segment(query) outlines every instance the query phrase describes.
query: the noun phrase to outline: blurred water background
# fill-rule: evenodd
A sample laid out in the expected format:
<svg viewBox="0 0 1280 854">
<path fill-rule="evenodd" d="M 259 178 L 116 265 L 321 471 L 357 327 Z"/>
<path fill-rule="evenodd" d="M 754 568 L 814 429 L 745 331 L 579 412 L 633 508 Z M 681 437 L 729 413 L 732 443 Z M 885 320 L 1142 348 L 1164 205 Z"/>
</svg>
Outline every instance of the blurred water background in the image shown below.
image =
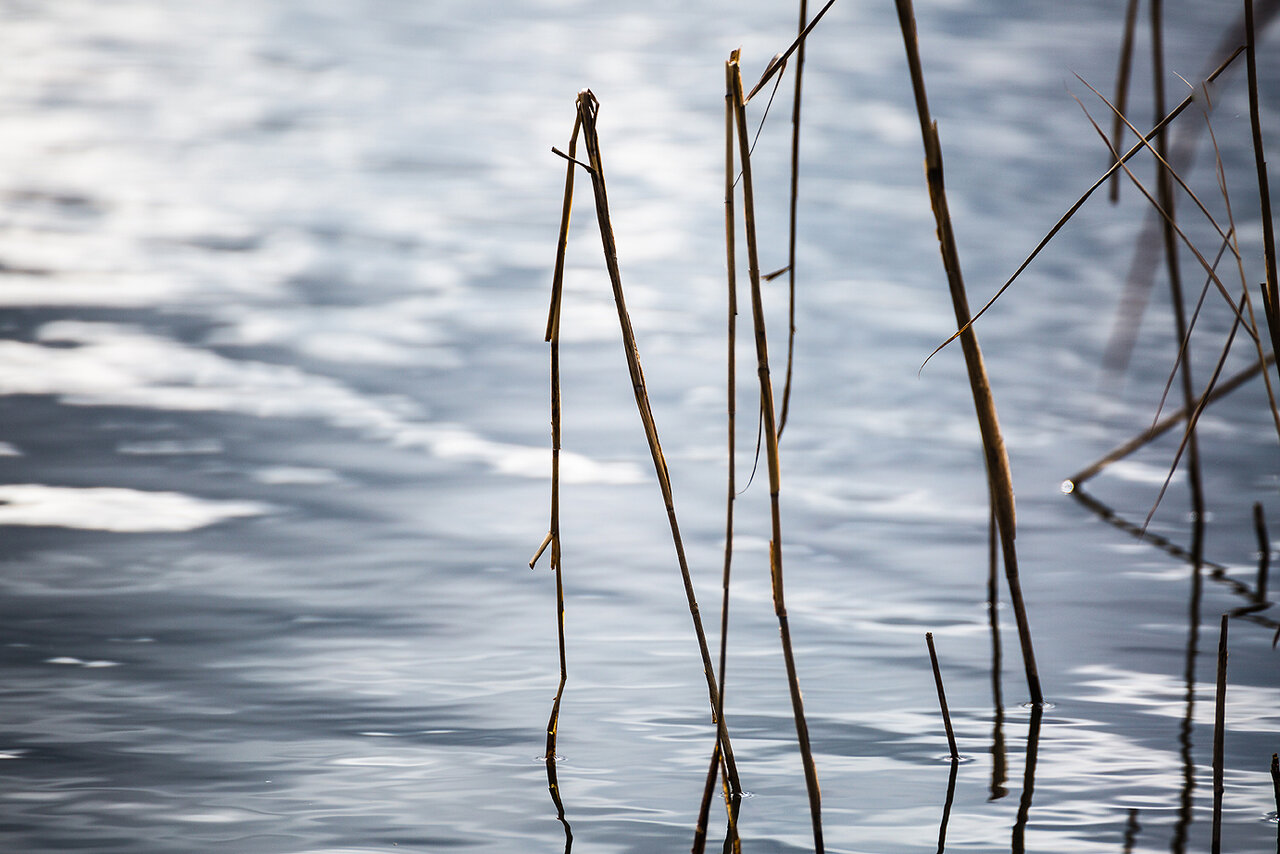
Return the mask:
<svg viewBox="0 0 1280 854">
<path fill-rule="evenodd" d="M 723 516 L 723 60 L 740 45 L 749 77 L 792 40 L 797 10 L 780 2 L 587 2 L 2 0 L 0 13 L 0 537 L 0 837 L 13 852 L 561 852 L 566 844 L 539 756 L 557 675 L 553 577 L 525 564 L 546 531 L 549 457 L 545 316 L 564 169 L 549 147 L 566 145 L 579 88 L 596 92 L 622 271 L 706 619 L 716 623 Z M 1276 530 L 1277 443 L 1257 380 L 1213 406 L 1200 423 L 1210 511 L 1201 598 L 1189 563 L 1113 527 L 1059 491 L 1063 478 L 1150 423 L 1175 353 L 1167 298 L 1157 289 L 1124 384 L 1106 382 L 1099 366 L 1146 204 L 1129 186 L 1117 207 L 1095 198 L 979 326 L 1018 486 L 1023 583 L 1047 698 L 1032 792 L 1024 780 L 1029 714 L 1008 604 L 1002 605 L 1003 694 L 997 707 L 986 602 L 987 510 L 978 436 L 958 348 L 917 369 L 953 326 L 921 170 L 922 152 L 893 5 L 839 2 L 812 35 L 806 67 L 796 383 L 782 453 L 789 606 L 833 852 L 934 850 L 949 771 L 923 633 L 935 632 L 962 754 L 946 843 L 951 851 L 1207 851 L 1217 615 L 1246 605 L 1258 557 L 1250 510 L 1259 499 Z M 688 846 L 712 741 L 703 677 L 626 373 L 587 190 L 579 189 L 563 324 L 566 472 L 563 518 L 570 679 L 561 715 L 559 781 L 576 851 L 645 853 Z M 1109 91 L 1114 80 L 1124 3 L 1046 4 L 949 0 L 919 5 L 921 45 L 972 302 L 982 303 L 1107 162 L 1072 93 L 1110 120 L 1072 72 Z M 767 580 L 767 486 L 761 474 L 741 499 L 726 711 L 746 789 L 741 832 L 750 852 L 805 851 L 809 821 Z M 1224 845 L 1233 852 L 1274 850 L 1269 758 L 1280 746 L 1273 611 L 1265 608 L 1232 623 Z M 1213 117 L 1252 282 L 1262 277 L 1243 73 L 1223 85 Z M 789 77 L 755 150 L 764 268 L 784 265 Z M 1236 5 L 1177 2 L 1165 8 L 1171 101 L 1201 74 Z M 1140 525 L 1174 455 L 1176 435 L 1107 470 L 1089 492 Z M 1212 294 L 1197 327 L 1192 359 L 1202 384 L 1230 325 L 1226 307 Z M 1280 67 L 1269 30 L 1259 62 L 1268 140 L 1280 146 Z M 1150 530 L 1185 547 L 1190 536 L 1185 478 L 1177 476 Z M 1133 112 L 1140 127 L 1151 123 L 1147 24 L 1139 28 Z M 785 327 L 784 278 L 770 286 L 776 378 Z M 1209 146 L 1201 145 L 1194 185 L 1219 213 Z M 751 466 L 754 425 L 742 418 L 739 483 Z M 751 411 L 751 364 L 745 348 L 740 411 Z"/>
</svg>

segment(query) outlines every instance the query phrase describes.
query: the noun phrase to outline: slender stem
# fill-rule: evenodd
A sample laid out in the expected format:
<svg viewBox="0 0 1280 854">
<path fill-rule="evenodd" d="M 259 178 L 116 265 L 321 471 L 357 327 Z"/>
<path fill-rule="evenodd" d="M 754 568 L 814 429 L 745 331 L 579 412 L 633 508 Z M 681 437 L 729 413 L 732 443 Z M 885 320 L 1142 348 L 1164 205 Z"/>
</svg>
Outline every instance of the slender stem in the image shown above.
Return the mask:
<svg viewBox="0 0 1280 854">
<path fill-rule="evenodd" d="M 796 52 L 795 69 L 795 81 L 792 120 L 788 248 L 789 326 L 786 371 L 778 432 L 780 440 L 787 423 L 792 385 L 796 323 L 796 262 L 800 129 L 803 70 L 806 49 L 802 40 Z M 804 34 L 807 22 L 807 0 L 800 0 L 798 32 Z"/>
<path fill-rule="evenodd" d="M 774 401 L 770 374 L 756 235 L 752 177 L 745 108 L 740 71 L 735 58 L 730 58 L 737 125 L 753 321 L 760 391 L 764 442 L 766 450 L 770 489 L 771 527 L 770 550 L 770 566 L 775 613 L 778 618 L 784 659 L 809 800 L 815 848 L 819 854 L 824 851 L 821 817 L 820 793 L 797 674 L 784 598 L 780 500 L 780 471 Z"/>
<path fill-rule="evenodd" d="M 980 347 L 973 329 L 945 192 L 941 147 L 936 124 L 930 116 L 919 53 L 914 16 L 911 0 L 896 0 L 925 148 L 927 182 L 951 296 L 982 438 L 989 481 L 995 498 L 1007 581 L 1017 624 L 1026 677 L 1032 702 L 1039 705 L 1043 700 L 1026 611 L 1021 591 L 1016 550 L 1014 544 L 1016 522 L 1011 472 Z"/>
<path fill-rule="evenodd" d="M 1063 483 L 1063 491 L 1069 493 L 1100 472 L 1109 465 L 1127 456 L 1167 432 L 1189 416 L 1195 407 L 1189 409 L 1184 407 L 1166 417 L 1151 427 L 1118 446 L 1093 463 L 1073 475 Z M 1203 404 L 1210 404 L 1238 388 L 1261 372 L 1262 366 L 1256 361 L 1227 380 L 1217 384 Z M 1274 353 L 1268 353 L 1264 363 L 1269 364 L 1275 359 Z"/>
<path fill-rule="evenodd" d="M 589 157 L 597 218 L 607 268 L 615 300 L 632 388 L 651 454 L 665 507 L 688 604 L 703 665 L 711 707 L 731 788 L 736 793 L 742 791 L 724 716 L 718 713 L 721 707 L 715 671 L 705 634 L 674 506 L 672 487 L 645 384 L 632 324 L 626 307 L 609 208 L 596 120 L 599 103 L 589 89 L 578 95 L 578 113 L 582 121 L 584 141 Z"/>
<path fill-rule="evenodd" d="M 1138 7 L 1138 0 L 1129 0 L 1126 12 L 1124 29 L 1117 73 L 1115 101 L 1117 111 L 1113 118 L 1112 131 L 1112 147 L 1118 151 L 1122 143 L 1124 126 L 1122 118 L 1127 102 Z M 1110 199 L 1113 203 L 1118 202 L 1120 185 L 1118 172 L 1113 178 L 1110 190 Z M 1113 155 L 1112 165 L 1117 164 L 1117 158 Z"/>
<path fill-rule="evenodd" d="M 728 285 L 727 350 L 727 473 L 725 539 L 723 561 L 718 672 L 720 705 L 716 715 L 722 718 L 725 699 L 730 590 L 736 496 L 736 329 L 738 312 L 736 278 L 736 231 L 734 211 L 734 171 L 735 114 L 732 90 L 732 69 L 726 64 L 725 123 L 725 165 L 724 188 L 727 281 Z M 713 754 L 713 766 L 708 776 L 700 809 L 701 836 L 695 836 L 693 852 L 697 854 L 705 847 L 705 820 L 714 791 L 715 763 L 721 761 L 718 741 Z M 740 851 L 734 798 L 740 797 L 740 793 L 726 792 L 726 803 L 729 815 L 728 836 L 732 852 Z"/>
<path fill-rule="evenodd" d="M 1246 58 L 1251 126 L 1262 218 L 1266 280 L 1263 287 L 1264 307 L 1274 351 L 1280 352 L 1280 293 L 1278 289 L 1276 252 L 1269 191 L 1269 184 L 1260 122 L 1255 42 L 1254 11 L 1253 0 L 1245 0 Z"/>
<path fill-rule="evenodd" d="M 937 693 L 950 753 L 950 757 L 953 762 L 959 760 L 959 756 L 944 689 L 943 681 L 937 656 L 932 632 L 927 632 L 925 636 L 929 652 Z"/>
<path fill-rule="evenodd" d="M 572 845 L 572 830 L 566 818 L 556 772 L 556 748 L 558 732 L 558 718 L 567 678 L 567 662 L 564 612 L 564 590 L 560 533 L 560 471 L 562 407 L 561 398 L 559 337 L 565 261 L 574 187 L 574 164 L 571 159 L 567 165 L 561 219 L 546 336 L 550 346 L 550 391 L 552 450 L 552 466 L 549 532 L 543 548 L 549 544 L 551 549 L 550 561 L 555 577 L 557 609 L 557 631 L 560 677 L 547 728 L 546 748 L 544 758 L 547 765 L 548 787 L 566 836 L 566 854 Z M 568 150 L 570 159 L 575 155 L 581 127 L 580 118 L 576 118 Z"/>
</svg>

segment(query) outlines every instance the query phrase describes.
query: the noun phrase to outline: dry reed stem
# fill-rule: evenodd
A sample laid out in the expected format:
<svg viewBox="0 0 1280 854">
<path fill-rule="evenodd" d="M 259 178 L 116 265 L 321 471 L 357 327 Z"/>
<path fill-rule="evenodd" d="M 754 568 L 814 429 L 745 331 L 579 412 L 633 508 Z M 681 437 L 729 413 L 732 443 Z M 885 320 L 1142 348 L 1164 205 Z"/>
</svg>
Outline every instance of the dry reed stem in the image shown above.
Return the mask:
<svg viewBox="0 0 1280 854">
<path fill-rule="evenodd" d="M 1224 781 L 1225 706 L 1228 653 L 1228 615 L 1224 614 L 1221 618 L 1217 671 L 1213 749 L 1213 808 L 1211 854 L 1221 854 L 1221 834 Z"/>
<path fill-rule="evenodd" d="M 950 759 L 954 762 L 959 761 L 959 756 L 947 702 L 932 632 L 928 632 L 925 634 L 941 712 L 950 753 Z"/>
<path fill-rule="evenodd" d="M 800 41 L 796 54 L 794 95 L 792 118 L 788 247 L 789 325 L 786 370 L 778 432 L 780 440 L 787 424 L 792 386 L 796 324 L 796 261 L 800 131 L 803 70 L 805 54 L 804 42 Z M 798 33 L 804 34 L 807 23 L 807 0 L 800 0 Z"/>
<path fill-rule="evenodd" d="M 1188 417 L 1189 411 L 1185 407 L 1167 416 L 1153 426 L 1118 446 L 1063 482 L 1063 491 L 1069 494 L 1111 464 L 1126 457 L 1165 433 Z M 1207 406 L 1235 390 L 1260 373 L 1263 367 L 1255 362 L 1215 387 L 1210 395 L 1200 403 Z M 1274 353 L 1268 353 L 1265 361 L 1268 365 L 1275 360 Z"/>
<path fill-rule="evenodd" d="M 1193 102 L 1194 97 L 1189 95 L 1121 157 L 1118 162 L 1107 169 L 1068 209 L 1055 223 L 999 289 L 966 323 L 935 349 L 925 361 L 926 364 L 935 355 L 962 335 L 966 328 L 980 319 L 1026 269 L 1095 191 L 1120 169 L 1122 164 L 1132 158 L 1160 131 L 1180 115 Z M 1241 46 L 1209 75 L 1204 82 L 1209 83 L 1217 79 L 1244 50 Z"/>
<path fill-rule="evenodd" d="M 1245 0 L 1246 58 L 1251 127 L 1257 174 L 1263 231 L 1266 281 L 1263 287 L 1264 307 L 1274 351 L 1280 352 L 1280 298 L 1278 290 L 1276 252 L 1269 189 L 1269 183 L 1263 146 L 1259 113 L 1253 0 Z"/>
<path fill-rule="evenodd" d="M 719 657 L 719 687 L 721 707 L 717 714 L 723 714 L 727 660 L 727 641 L 736 493 L 736 332 L 738 314 L 736 276 L 736 220 L 734 212 L 734 171 L 735 116 L 732 69 L 726 65 L 724 201 L 728 304 L 727 319 L 727 474 L 725 538 L 722 577 L 722 594 Z M 700 835 L 695 836 L 693 854 L 698 854 L 705 846 L 705 819 L 714 790 L 716 767 L 720 754 L 717 742 L 700 807 Z M 729 808 L 729 835 L 733 852 L 741 851 L 736 826 L 736 812 L 731 803 L 731 797 L 725 797 Z M 732 55 L 736 59 L 738 52 L 734 51 Z"/>
<path fill-rule="evenodd" d="M 821 796 L 809 738 L 790 635 L 789 623 L 784 597 L 780 501 L 780 471 L 774 401 L 770 376 L 766 331 L 759 268 L 750 153 L 746 139 L 746 112 L 740 70 L 736 57 L 731 57 L 728 64 L 731 74 L 737 126 L 753 322 L 760 390 L 760 402 L 770 488 L 771 529 L 770 548 L 770 569 L 775 612 L 778 619 L 784 660 L 809 801 L 815 849 L 820 854 L 824 851 L 821 817 Z"/>
<path fill-rule="evenodd" d="M 546 748 L 544 758 L 547 765 L 548 786 L 566 835 L 566 853 L 572 844 L 572 830 L 567 820 L 559 790 L 556 768 L 556 748 L 558 733 L 558 717 L 567 680 L 567 665 L 559 499 L 560 490 L 561 418 L 562 414 L 560 372 L 559 336 L 565 259 L 571 215 L 574 180 L 574 161 L 582 122 L 576 118 L 570 142 L 561 217 L 546 334 L 546 340 L 550 345 L 550 393 L 552 448 L 552 466 L 549 533 L 530 563 L 531 569 L 545 548 L 551 547 L 550 561 L 555 577 L 557 609 L 557 631 L 560 677 L 547 727 Z"/>
<path fill-rule="evenodd" d="M 1025 671 L 1032 702 L 1039 705 L 1043 700 L 1020 583 L 1015 545 L 1016 521 L 1011 472 L 981 351 L 971 320 L 945 193 L 941 147 L 936 124 L 931 120 L 920 60 L 911 0 L 896 0 L 926 154 L 926 178 L 955 315 L 983 443 L 988 477 L 996 504 L 1006 575 L 1017 624 Z"/>
<path fill-rule="evenodd" d="M 721 707 L 714 666 L 711 659 L 674 506 L 673 494 L 667 466 L 661 447 L 640 363 L 634 332 L 626 306 L 609 208 L 596 120 L 599 103 L 589 89 L 578 93 L 577 106 L 590 166 L 596 213 L 606 265 L 615 301 L 632 388 L 650 451 L 665 507 L 688 604 L 703 665 L 713 715 L 730 785 L 735 793 L 741 791 L 734 757 L 723 715 L 718 713 Z"/>
<path fill-rule="evenodd" d="M 1124 127 L 1121 116 L 1126 107 L 1127 102 L 1138 7 L 1138 0 L 1130 0 L 1127 7 L 1117 74 L 1115 102 L 1118 108 L 1113 120 L 1111 139 L 1112 147 L 1118 151 L 1122 143 Z M 1110 200 L 1115 204 L 1119 199 L 1120 182 L 1117 175 L 1113 176 L 1110 192 Z M 1116 166 L 1117 159 L 1113 157 L 1112 164 Z"/>
</svg>

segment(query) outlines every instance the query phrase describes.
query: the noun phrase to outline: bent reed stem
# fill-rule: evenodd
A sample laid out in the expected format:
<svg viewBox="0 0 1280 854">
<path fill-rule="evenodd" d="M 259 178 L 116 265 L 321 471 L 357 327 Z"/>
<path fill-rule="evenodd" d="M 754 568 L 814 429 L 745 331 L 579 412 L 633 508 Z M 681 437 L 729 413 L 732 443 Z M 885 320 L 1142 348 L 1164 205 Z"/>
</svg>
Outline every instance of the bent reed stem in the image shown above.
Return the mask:
<svg viewBox="0 0 1280 854">
<path fill-rule="evenodd" d="M 712 712 L 731 790 L 735 793 L 741 792 L 736 764 L 721 708 L 715 668 L 711 658 L 674 505 L 673 492 L 666 462 L 661 447 L 639 359 L 638 350 L 623 291 L 616 246 L 610 215 L 599 139 L 596 127 L 599 102 L 589 89 L 583 89 L 577 97 L 578 116 L 583 128 L 583 141 L 587 150 L 597 218 L 605 261 L 615 301 L 632 388 L 648 444 L 666 511 L 679 567 L 703 665 Z"/>
<path fill-rule="evenodd" d="M 919 53 L 912 0 L 895 0 L 905 45 L 926 156 L 925 165 L 927 184 L 958 329 L 980 429 L 990 486 L 995 500 L 1006 576 L 1016 620 L 1027 682 L 1032 704 L 1044 704 L 1020 582 L 1015 545 L 1016 523 L 1012 476 L 980 347 L 972 324 L 945 192 L 941 146 L 936 123 L 931 119 Z"/>
</svg>

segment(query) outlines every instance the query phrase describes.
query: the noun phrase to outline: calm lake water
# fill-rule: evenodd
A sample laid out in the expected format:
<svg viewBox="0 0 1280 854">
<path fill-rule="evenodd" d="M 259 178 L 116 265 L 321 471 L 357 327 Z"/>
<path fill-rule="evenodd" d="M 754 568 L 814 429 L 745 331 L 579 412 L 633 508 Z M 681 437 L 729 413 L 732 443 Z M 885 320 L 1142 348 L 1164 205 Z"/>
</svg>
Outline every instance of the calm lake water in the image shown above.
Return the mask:
<svg viewBox="0 0 1280 854">
<path fill-rule="evenodd" d="M 705 619 L 717 625 L 724 481 L 723 59 L 740 45 L 749 78 L 792 39 L 796 10 L 786 3 L 404 2 L 0 1 L 0 340 L 0 836 L 6 850 L 32 852 L 561 852 L 566 845 L 540 757 L 557 675 L 554 576 L 526 564 L 547 530 L 549 452 L 545 318 L 565 165 L 549 149 L 567 145 L 578 89 L 595 91 L 623 275 Z M 893 5 L 839 1 L 811 37 L 807 64 L 795 383 L 782 451 L 788 603 L 832 852 L 934 851 L 950 769 L 923 633 L 935 633 L 961 753 L 945 843 L 948 851 L 1208 851 L 1218 616 L 1248 605 L 1258 559 L 1252 504 L 1280 531 L 1280 456 L 1258 379 L 1211 407 L 1200 423 L 1209 510 L 1204 569 L 1118 528 L 1059 490 L 1064 478 L 1151 423 L 1176 351 L 1167 297 L 1155 290 L 1124 383 L 1107 380 L 1100 366 L 1147 203 L 1128 185 L 1116 207 L 1097 196 L 979 325 L 1017 484 L 1023 581 L 1048 707 L 1034 729 L 1008 601 L 999 606 L 1003 662 L 994 672 L 986 596 L 987 510 L 978 434 L 958 348 L 919 365 L 954 328 L 921 170 L 922 152 Z M 701 668 L 661 505 L 630 391 L 584 175 L 571 240 L 563 330 L 566 474 L 562 504 L 569 670 L 557 752 L 560 789 L 577 852 L 669 852 L 689 845 L 713 737 Z M 983 303 L 1107 161 L 1072 92 L 1102 121 L 1108 112 L 1072 74 L 1112 89 L 1125 4 L 945 1 L 918 8 L 921 44 L 971 299 Z M 786 853 L 810 847 L 808 812 L 769 589 L 767 484 L 762 472 L 740 498 L 726 711 L 744 785 L 743 850 Z M 1260 853 L 1276 848 L 1269 760 L 1280 744 L 1275 611 L 1268 604 L 1231 622 L 1223 850 Z M 1263 275 L 1241 73 L 1221 87 L 1214 119 L 1251 282 Z M 790 77 L 755 148 L 764 269 L 784 266 Z M 1236 6 L 1215 2 L 1167 7 L 1170 102 L 1202 73 Z M 1176 452 L 1176 431 L 1089 482 L 1088 494 L 1140 526 Z M 1222 298 L 1210 294 L 1191 345 L 1197 386 L 1206 382 L 1231 322 Z M 1191 541 L 1186 478 L 1176 476 L 1149 531 L 1184 548 Z M 1268 30 L 1260 70 L 1270 146 L 1280 146 L 1278 33 Z M 1147 24 L 1135 56 L 1135 123 L 1152 121 Z M 776 379 L 782 375 L 786 277 L 769 286 Z M 1203 142 L 1193 184 L 1217 217 L 1226 219 Z M 739 483 L 751 469 L 754 424 L 740 420 Z M 753 366 L 743 341 L 740 411 L 752 411 Z M 1210 259 L 1218 246 L 1200 219 L 1187 230 Z M 1204 276 L 1185 253 L 1186 286 L 1197 294 Z M 1248 361 L 1239 335 L 1227 372 Z"/>
</svg>

